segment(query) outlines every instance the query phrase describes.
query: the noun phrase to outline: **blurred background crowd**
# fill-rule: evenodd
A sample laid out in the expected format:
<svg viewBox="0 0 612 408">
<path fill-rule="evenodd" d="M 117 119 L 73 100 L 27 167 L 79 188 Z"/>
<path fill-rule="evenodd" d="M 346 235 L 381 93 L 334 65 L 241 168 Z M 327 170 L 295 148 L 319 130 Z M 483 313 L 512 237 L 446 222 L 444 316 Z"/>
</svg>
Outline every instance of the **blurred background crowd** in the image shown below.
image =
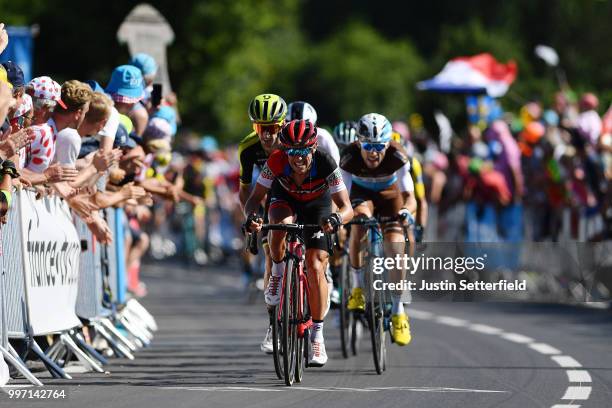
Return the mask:
<svg viewBox="0 0 612 408">
<path fill-rule="evenodd" d="M 62 194 L 102 242 L 111 238 L 102 221 L 91 215 L 93 209 L 122 204 L 129 215 L 128 260 L 132 292 L 144 295 L 146 289 L 137 280 L 140 258 L 147 252 L 154 259 L 178 258 L 196 265 L 230 260 L 243 244 L 239 228 L 242 218 L 237 199 L 239 165 L 235 145 L 251 130 L 246 108 L 253 95 L 273 91 L 288 100 L 305 100 L 316 108 L 320 125 L 332 131 L 336 124 L 374 110 L 390 118 L 405 147 L 421 160 L 430 212 L 426 241 L 606 240 L 612 235 L 612 98 L 610 70 L 603 69 L 612 57 L 599 40 L 610 37 L 611 3 L 598 1 L 548 3 L 520 1 L 494 5 L 484 1 L 442 2 L 438 5 L 416 4 L 401 14 L 393 1 L 377 2 L 380 13 L 373 13 L 369 2 L 311 1 L 153 2 L 172 34 L 164 38 L 167 61 L 145 53 L 128 53 L 125 46 L 117 47 L 115 31 L 137 2 L 79 4 L 78 11 L 70 0 L 51 3 L 10 1 L 2 6 L 4 23 L 29 27 L 32 64 L 23 71 L 4 54 L 0 73 L 9 125 L 4 127 L 0 143 L 12 145 L 16 174 L 11 183 L 31 185 L 44 193 Z M 514 60 L 518 69 L 517 79 L 503 98 L 418 91 L 415 83 L 436 73 L 453 57 L 488 52 L 501 61 Z M 555 46 L 560 61 L 552 65 L 532 53 L 540 42 Z M 161 67 L 172 81 L 157 89 Z"/>
</svg>

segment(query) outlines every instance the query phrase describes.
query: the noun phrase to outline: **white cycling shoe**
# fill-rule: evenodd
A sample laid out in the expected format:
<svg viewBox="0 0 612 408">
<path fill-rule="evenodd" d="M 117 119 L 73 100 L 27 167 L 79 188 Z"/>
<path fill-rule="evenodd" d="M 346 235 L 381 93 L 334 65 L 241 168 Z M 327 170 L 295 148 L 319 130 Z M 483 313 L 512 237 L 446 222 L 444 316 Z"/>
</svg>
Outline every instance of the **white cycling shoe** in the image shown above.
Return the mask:
<svg viewBox="0 0 612 408">
<path fill-rule="evenodd" d="M 311 342 L 311 346 L 309 350 L 309 355 L 308 366 L 313 367 L 321 367 L 325 365 L 328 359 L 325 348 L 324 342 L 320 342 L 313 340 Z"/>
<path fill-rule="evenodd" d="M 261 350 L 267 354 L 272 354 L 273 352 L 273 341 L 272 326 L 269 326 L 265 337 L 260 346 Z"/>
<path fill-rule="evenodd" d="M 280 296 L 282 280 L 282 276 L 275 276 L 271 275 L 268 284 L 264 292 L 265 301 L 267 305 L 274 306 L 278 305 L 280 302 Z"/>
</svg>

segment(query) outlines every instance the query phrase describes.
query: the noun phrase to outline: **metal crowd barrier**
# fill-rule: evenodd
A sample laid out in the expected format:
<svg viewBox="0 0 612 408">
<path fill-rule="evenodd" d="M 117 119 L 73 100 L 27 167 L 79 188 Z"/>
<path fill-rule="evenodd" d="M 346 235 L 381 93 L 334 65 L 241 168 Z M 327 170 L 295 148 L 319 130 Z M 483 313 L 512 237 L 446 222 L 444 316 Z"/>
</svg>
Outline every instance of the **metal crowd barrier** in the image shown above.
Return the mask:
<svg viewBox="0 0 612 408">
<path fill-rule="evenodd" d="M 102 246 L 94 239 L 93 235 L 86 225 L 79 217 L 75 216 L 74 219 L 75 226 L 80 237 L 82 250 L 80 258 L 79 273 L 79 284 L 76 307 L 76 311 L 78 316 L 84 319 L 93 319 L 97 317 L 106 317 L 110 315 L 111 311 L 103 306 L 103 281 L 101 252 Z"/>
<path fill-rule="evenodd" d="M 127 298 L 124 247 L 123 211 L 119 209 L 108 209 L 103 212 L 113 232 L 113 244 L 107 246 L 99 244 L 87 227 L 78 217 L 71 217 L 67 205 L 56 196 L 36 200 L 32 191 L 21 190 L 14 193 L 13 204 L 8 214 L 8 223 L 0 229 L 0 354 L 34 385 L 43 385 L 27 368 L 15 349 L 8 342 L 9 338 L 21 343 L 28 350 L 33 351 L 55 378 L 71 378 L 57 363 L 65 364 L 73 355 L 86 367 L 103 373 L 102 365 L 107 363 L 106 359 L 85 342 L 78 317 L 94 328 L 94 333 L 106 342 L 117 357 L 134 358 L 133 353 L 139 346 L 148 345 L 157 327 L 153 318 L 136 300 Z M 34 340 L 34 335 L 55 334 L 55 342 L 44 353 Z M 45 306 L 66 316 L 51 316 Z"/>
</svg>

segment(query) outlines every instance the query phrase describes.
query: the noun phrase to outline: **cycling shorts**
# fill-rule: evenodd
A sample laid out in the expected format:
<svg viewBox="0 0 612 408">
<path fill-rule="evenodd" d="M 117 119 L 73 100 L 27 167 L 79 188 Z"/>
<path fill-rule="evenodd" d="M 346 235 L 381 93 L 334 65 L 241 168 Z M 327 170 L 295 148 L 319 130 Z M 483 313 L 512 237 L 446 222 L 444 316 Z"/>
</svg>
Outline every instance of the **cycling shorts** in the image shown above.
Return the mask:
<svg viewBox="0 0 612 408">
<path fill-rule="evenodd" d="M 331 195 L 329 191 L 317 198 L 311 201 L 301 202 L 290 196 L 284 188 L 275 180 L 269 192 L 270 200 L 269 210 L 281 207 L 287 207 L 297 218 L 295 222 L 299 224 L 320 224 L 322 219 L 331 214 Z M 322 232 L 320 228 L 309 228 L 304 230 L 305 245 L 307 249 L 320 249 L 329 252 L 331 256 L 329 241 L 330 237 L 326 234 Z"/>
<path fill-rule="evenodd" d="M 379 191 L 370 190 L 353 183 L 351 188 L 350 197 L 352 207 L 355 208 L 365 202 L 370 201 L 373 203 L 375 214 L 384 217 L 391 217 L 397 215 L 403 206 L 403 200 L 401 192 L 397 182 Z"/>
</svg>

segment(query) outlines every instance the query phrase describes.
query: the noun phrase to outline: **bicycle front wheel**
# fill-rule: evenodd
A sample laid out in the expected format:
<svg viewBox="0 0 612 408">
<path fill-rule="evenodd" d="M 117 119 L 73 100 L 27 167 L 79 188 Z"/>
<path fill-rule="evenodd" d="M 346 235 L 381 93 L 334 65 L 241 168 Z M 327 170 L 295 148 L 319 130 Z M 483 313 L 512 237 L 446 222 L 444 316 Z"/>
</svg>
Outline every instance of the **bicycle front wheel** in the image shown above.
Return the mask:
<svg viewBox="0 0 612 408">
<path fill-rule="evenodd" d="M 297 295 L 295 303 L 295 315 L 298 320 L 297 324 L 306 326 L 306 322 L 309 317 L 307 293 L 306 287 L 307 283 L 301 280 L 301 279 L 298 269 L 296 268 L 293 281 L 295 286 L 295 292 Z M 297 330 L 298 334 L 296 349 L 296 362 L 295 381 L 299 383 L 303 378 L 304 369 L 308 358 L 309 330 L 305 329 L 302 336 L 299 336 L 299 330 Z"/>
<path fill-rule="evenodd" d="M 351 346 L 351 332 L 353 332 L 354 317 L 352 312 L 348 310 L 348 299 L 350 295 L 351 283 L 351 278 L 348 265 L 348 255 L 346 254 L 342 256 L 342 260 L 340 266 L 340 284 L 339 291 L 341 299 L 340 300 L 340 334 L 342 354 L 344 358 L 348 358 L 349 356 L 350 349 L 353 348 L 353 354 L 356 354 L 356 348 Z"/>
<path fill-rule="evenodd" d="M 284 376 L 286 386 L 291 386 L 295 379 L 295 369 L 297 345 L 297 333 L 295 308 L 294 306 L 297 301 L 297 297 L 295 291 L 294 276 L 295 260 L 289 259 L 286 264 L 285 277 L 282 305 L 282 314 L 281 318 Z"/>
<path fill-rule="evenodd" d="M 367 300 L 366 311 L 368 324 L 370 331 L 373 359 L 376 372 L 380 375 L 385 369 L 386 364 L 385 361 L 386 354 L 385 345 L 385 340 L 386 334 L 384 324 L 384 311 L 385 305 L 383 299 L 383 292 L 374 289 L 373 284 L 375 277 L 372 267 L 372 257 L 370 256 L 368 262 L 368 268 L 366 274 L 366 294 Z"/>
<path fill-rule="evenodd" d="M 270 319 L 272 327 L 273 343 L 273 355 L 275 371 L 278 379 L 284 379 L 283 366 L 281 360 L 282 351 L 282 347 L 280 343 L 281 331 L 278 310 L 279 306 L 274 306 L 273 310 L 269 313 L 272 313 Z"/>
</svg>

